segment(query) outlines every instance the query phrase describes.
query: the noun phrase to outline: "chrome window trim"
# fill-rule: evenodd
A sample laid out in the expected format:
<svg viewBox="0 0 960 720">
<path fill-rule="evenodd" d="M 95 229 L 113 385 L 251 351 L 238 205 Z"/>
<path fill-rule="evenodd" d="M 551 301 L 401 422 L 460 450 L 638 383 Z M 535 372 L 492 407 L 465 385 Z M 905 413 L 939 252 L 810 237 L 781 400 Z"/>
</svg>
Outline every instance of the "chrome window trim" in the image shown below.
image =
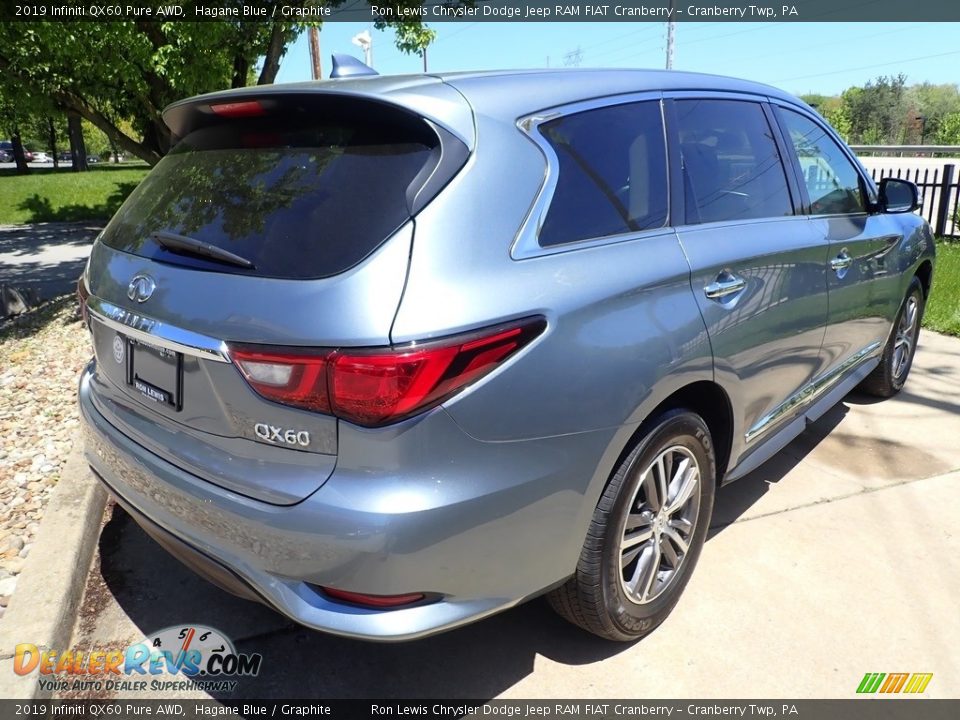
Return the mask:
<svg viewBox="0 0 960 720">
<path fill-rule="evenodd" d="M 664 92 L 657 90 L 594 98 L 538 111 L 519 118 L 516 123 L 517 128 L 535 145 L 544 157 L 545 163 L 544 177 L 537 194 L 523 221 L 510 249 L 511 258 L 518 260 L 619 243 L 645 237 L 651 237 L 674 233 L 673 228 L 668 224 L 671 210 L 669 151 L 663 104 Z M 665 154 L 667 197 L 667 222 L 662 226 L 639 231 L 578 240 L 556 245 L 541 246 L 539 242 L 540 233 L 555 192 L 558 178 L 559 159 L 547 140 L 539 130 L 541 124 L 566 116 L 603 108 L 649 101 L 659 102 Z"/>
<path fill-rule="evenodd" d="M 176 327 L 119 307 L 94 296 L 90 296 L 87 301 L 87 308 L 91 319 L 136 340 L 198 358 L 225 363 L 231 363 L 226 343 L 221 340 Z"/>
</svg>

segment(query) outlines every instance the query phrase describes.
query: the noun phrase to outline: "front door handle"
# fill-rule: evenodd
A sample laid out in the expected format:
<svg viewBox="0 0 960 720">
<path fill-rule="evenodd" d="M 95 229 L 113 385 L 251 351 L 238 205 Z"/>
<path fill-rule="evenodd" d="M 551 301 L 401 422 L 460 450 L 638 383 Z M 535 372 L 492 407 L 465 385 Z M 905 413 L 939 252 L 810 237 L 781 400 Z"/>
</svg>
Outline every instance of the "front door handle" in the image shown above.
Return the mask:
<svg viewBox="0 0 960 720">
<path fill-rule="evenodd" d="M 719 275 L 715 281 L 709 284 L 704 287 L 704 292 L 707 298 L 714 299 L 719 299 L 741 292 L 746 286 L 746 280 L 729 272 L 724 272 Z"/>
<path fill-rule="evenodd" d="M 844 248 L 839 255 L 831 260 L 830 263 L 831 268 L 841 277 L 845 274 L 846 270 L 853 264 L 853 259 L 848 252 L 846 248 Z"/>
</svg>

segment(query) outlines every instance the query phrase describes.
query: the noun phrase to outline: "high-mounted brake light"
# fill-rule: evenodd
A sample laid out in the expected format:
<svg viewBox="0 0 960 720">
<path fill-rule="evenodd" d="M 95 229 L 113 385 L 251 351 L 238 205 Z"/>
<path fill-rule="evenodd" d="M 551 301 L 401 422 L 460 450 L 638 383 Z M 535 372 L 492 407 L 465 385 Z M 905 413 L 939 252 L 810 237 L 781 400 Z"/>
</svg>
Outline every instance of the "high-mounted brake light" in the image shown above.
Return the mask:
<svg viewBox="0 0 960 720">
<path fill-rule="evenodd" d="M 433 407 L 491 371 L 541 333 L 547 324 L 538 317 L 466 335 L 423 344 L 384 349 L 303 350 L 257 346 L 231 346 L 231 356 L 250 386 L 265 399 L 313 411 L 331 414 L 359 425 L 374 427 L 395 422 Z"/>
<path fill-rule="evenodd" d="M 257 100 L 243 101 L 211 104 L 210 109 L 216 114 L 222 117 L 237 118 L 254 117 L 266 115 L 266 108 Z"/>
</svg>

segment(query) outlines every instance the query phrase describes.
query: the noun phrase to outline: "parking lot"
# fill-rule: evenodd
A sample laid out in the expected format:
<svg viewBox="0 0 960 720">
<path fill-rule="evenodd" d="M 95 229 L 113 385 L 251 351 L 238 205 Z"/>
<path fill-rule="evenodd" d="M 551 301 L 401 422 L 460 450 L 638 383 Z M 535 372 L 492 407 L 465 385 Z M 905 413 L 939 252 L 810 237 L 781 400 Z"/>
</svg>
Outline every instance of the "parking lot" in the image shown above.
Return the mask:
<svg viewBox="0 0 960 720">
<path fill-rule="evenodd" d="M 909 385 L 896 399 L 880 402 L 852 394 L 764 467 L 719 493 L 711 534 L 693 579 L 671 618 L 648 639 L 625 645 L 603 642 L 559 620 L 540 599 L 460 630 L 408 644 L 382 645 L 350 641 L 302 629 L 267 608 L 232 597 L 193 575 L 151 541 L 121 509 L 115 509 L 103 529 L 71 647 L 119 649 L 167 626 L 193 623 L 211 625 L 233 638 L 239 651 L 264 655 L 260 675 L 242 681 L 237 697 L 283 698 L 443 697 L 486 698 L 852 697 L 865 672 L 933 672 L 926 697 L 956 697 L 960 692 L 960 627 L 955 606 L 960 589 L 960 423 L 960 340 L 924 332 Z M 148 693 L 115 692 L 116 697 L 152 696 Z M 196 689 L 185 696 L 205 697 Z"/>
</svg>

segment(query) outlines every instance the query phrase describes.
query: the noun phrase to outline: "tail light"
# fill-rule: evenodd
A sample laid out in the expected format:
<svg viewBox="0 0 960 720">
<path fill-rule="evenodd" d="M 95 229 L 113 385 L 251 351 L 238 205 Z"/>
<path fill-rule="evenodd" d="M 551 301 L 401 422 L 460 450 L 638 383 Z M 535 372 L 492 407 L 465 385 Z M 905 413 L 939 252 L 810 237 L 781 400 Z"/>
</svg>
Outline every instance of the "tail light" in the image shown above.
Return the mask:
<svg viewBox="0 0 960 720">
<path fill-rule="evenodd" d="M 538 317 L 440 341 L 383 349 L 361 349 L 311 350 L 254 346 L 233 346 L 229 353 L 251 388 L 268 400 L 313 411 L 330 414 L 360 425 L 374 427 L 395 422 L 433 407 L 488 373 L 539 335 L 546 326 L 545 320 Z"/>
</svg>

